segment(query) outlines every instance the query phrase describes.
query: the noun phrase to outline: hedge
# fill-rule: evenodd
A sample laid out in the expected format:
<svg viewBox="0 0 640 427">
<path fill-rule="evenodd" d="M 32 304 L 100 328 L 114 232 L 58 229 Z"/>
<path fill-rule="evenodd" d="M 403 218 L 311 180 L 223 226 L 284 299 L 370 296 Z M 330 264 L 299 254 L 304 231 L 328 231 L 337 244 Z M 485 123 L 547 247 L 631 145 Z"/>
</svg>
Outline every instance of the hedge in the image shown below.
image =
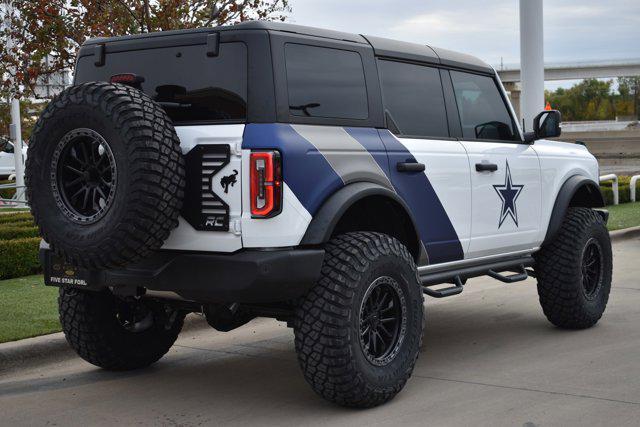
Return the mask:
<svg viewBox="0 0 640 427">
<path fill-rule="evenodd" d="M 40 239 L 37 227 L 34 225 L 33 218 L 29 212 L 20 212 L 16 213 L 0 214 L 0 280 L 23 276 L 41 272 L 41 268 L 38 256 L 38 251 Z"/>
<path fill-rule="evenodd" d="M 10 224 L 4 225 L 0 228 L 0 241 L 5 240 L 22 239 L 20 238 L 38 237 L 39 235 L 38 228 L 27 223 L 24 224 L 27 226 Z"/>
<path fill-rule="evenodd" d="M 618 184 L 619 186 L 619 203 L 626 203 L 630 202 L 630 176 L 620 176 Z M 600 187 L 604 197 L 607 205 L 613 205 L 613 197 L 612 182 L 610 181 L 601 183 Z M 636 200 L 640 199 L 640 179 L 636 184 Z"/>
<path fill-rule="evenodd" d="M 27 238 L 0 241 L 0 280 L 40 273 L 41 269 L 40 263 L 38 255 L 39 251 L 40 237 L 31 237 Z"/>
<path fill-rule="evenodd" d="M 12 223 L 21 223 L 25 222 L 33 224 L 33 218 L 30 212 L 21 212 L 17 213 L 0 214 L 0 225 Z"/>
<path fill-rule="evenodd" d="M 24 228 L 35 227 L 35 223 L 28 221 L 16 221 L 18 222 L 14 222 L 0 223 L 0 229 L 8 227 L 15 227 Z"/>
</svg>

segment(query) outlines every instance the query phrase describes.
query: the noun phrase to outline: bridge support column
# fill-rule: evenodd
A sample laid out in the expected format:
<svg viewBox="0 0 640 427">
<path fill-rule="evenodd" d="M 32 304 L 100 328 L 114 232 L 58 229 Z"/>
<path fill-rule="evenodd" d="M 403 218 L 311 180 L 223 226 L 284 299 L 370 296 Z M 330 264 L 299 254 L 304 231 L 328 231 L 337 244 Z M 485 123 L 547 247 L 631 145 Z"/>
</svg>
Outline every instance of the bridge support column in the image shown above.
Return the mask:
<svg viewBox="0 0 640 427">
<path fill-rule="evenodd" d="M 543 36 L 543 0 L 520 0 L 519 4 L 520 22 L 520 42 L 522 97 L 521 110 L 525 125 L 525 131 L 532 131 L 533 118 L 544 108 L 544 59 Z"/>
</svg>

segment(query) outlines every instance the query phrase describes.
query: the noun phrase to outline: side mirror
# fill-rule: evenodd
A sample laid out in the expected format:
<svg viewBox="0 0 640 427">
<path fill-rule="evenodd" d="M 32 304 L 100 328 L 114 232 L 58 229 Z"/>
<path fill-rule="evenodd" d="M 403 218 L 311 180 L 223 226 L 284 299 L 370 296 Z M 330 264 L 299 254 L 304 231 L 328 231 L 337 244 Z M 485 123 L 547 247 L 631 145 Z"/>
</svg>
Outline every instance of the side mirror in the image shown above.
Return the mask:
<svg viewBox="0 0 640 427">
<path fill-rule="evenodd" d="M 561 130 L 560 126 L 561 120 L 561 113 L 557 110 L 545 110 L 536 116 L 533 121 L 533 132 L 525 133 L 525 141 L 530 143 L 536 140 L 540 139 L 557 137 L 561 135 Z"/>
</svg>

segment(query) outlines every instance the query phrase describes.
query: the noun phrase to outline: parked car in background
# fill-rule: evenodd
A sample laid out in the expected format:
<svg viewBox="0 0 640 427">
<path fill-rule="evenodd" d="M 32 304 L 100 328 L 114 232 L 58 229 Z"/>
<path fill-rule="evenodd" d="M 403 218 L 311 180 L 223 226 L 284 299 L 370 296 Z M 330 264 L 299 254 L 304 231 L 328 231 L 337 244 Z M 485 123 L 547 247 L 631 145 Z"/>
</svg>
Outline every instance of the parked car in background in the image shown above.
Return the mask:
<svg viewBox="0 0 640 427">
<path fill-rule="evenodd" d="M 0 137 L 0 179 L 7 179 L 7 178 L 15 175 L 15 166 L 14 149 L 14 145 L 8 138 L 4 137 Z M 26 144 L 23 148 L 23 157 L 26 158 L 27 153 L 27 149 Z"/>
</svg>

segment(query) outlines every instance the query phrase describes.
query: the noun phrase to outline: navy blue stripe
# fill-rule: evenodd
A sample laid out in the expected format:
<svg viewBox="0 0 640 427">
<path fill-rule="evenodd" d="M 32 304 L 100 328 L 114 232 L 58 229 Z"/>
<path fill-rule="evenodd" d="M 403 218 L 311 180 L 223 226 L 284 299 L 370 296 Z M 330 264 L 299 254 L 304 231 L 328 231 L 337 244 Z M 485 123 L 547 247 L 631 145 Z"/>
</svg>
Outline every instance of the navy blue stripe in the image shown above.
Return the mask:
<svg viewBox="0 0 640 427">
<path fill-rule="evenodd" d="M 325 200 L 345 184 L 318 150 L 309 142 L 292 129 L 290 125 L 273 123 L 275 124 L 249 124 L 245 127 L 242 146 L 243 149 L 276 149 L 281 152 L 283 163 L 283 179 L 309 213 L 313 216 Z"/>
<path fill-rule="evenodd" d="M 379 134 L 386 148 L 389 161 L 390 179 L 399 196 L 406 202 L 413 214 L 420 237 L 425 247 L 431 264 L 463 259 L 464 255 L 463 248 L 456 232 L 443 206 L 425 173 L 421 172 L 406 173 L 406 172 L 399 173 L 395 166 L 399 162 L 414 162 L 418 160 L 387 130 L 380 130 Z"/>
</svg>

